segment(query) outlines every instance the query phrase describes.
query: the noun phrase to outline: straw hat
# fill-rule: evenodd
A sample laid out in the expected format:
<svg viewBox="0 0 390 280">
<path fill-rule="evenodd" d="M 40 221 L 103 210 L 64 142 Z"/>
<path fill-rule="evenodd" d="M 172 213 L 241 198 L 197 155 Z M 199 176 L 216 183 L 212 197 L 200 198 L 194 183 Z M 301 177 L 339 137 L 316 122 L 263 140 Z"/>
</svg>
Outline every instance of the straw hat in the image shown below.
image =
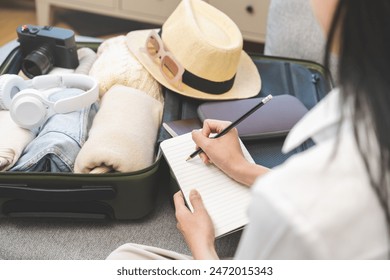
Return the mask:
<svg viewBox="0 0 390 280">
<path fill-rule="evenodd" d="M 180 65 L 178 67 L 183 69 L 184 73 L 180 84 L 175 84 L 168 80 L 161 69 L 161 60 L 152 58 L 148 53 L 146 46 L 151 34 L 152 30 L 145 30 L 133 31 L 127 34 L 126 39 L 129 48 L 138 59 L 154 78 L 167 88 L 182 95 L 194 98 L 208 100 L 223 100 L 249 98 L 257 95 L 261 88 L 261 81 L 257 68 L 250 57 L 242 50 L 243 42 L 242 36 L 236 24 L 226 15 L 212 6 L 201 0 L 183 0 L 162 26 L 162 30 L 155 30 L 154 34 L 160 36 L 163 43 L 164 52 L 168 51 Z"/>
</svg>

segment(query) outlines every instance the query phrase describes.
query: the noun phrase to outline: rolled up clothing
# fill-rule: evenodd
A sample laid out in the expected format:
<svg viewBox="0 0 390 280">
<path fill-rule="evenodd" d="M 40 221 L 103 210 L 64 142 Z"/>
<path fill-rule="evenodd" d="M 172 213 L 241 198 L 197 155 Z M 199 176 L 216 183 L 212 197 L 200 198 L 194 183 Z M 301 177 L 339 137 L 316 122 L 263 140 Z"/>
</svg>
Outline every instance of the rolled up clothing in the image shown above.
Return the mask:
<svg viewBox="0 0 390 280">
<path fill-rule="evenodd" d="M 2 135 L 0 138 L 0 171 L 5 171 L 10 169 L 17 162 L 26 146 L 33 140 L 35 136 L 35 132 L 19 127 L 11 118 L 9 111 L 1 110 L 0 113 L 0 130 Z"/>
<path fill-rule="evenodd" d="M 161 123 L 161 119 L 163 107 L 162 103 L 143 92 L 136 89 L 120 85 L 117 85 L 110 88 L 105 94 L 101 100 L 100 108 L 96 115 L 89 133 L 88 139 L 81 149 L 75 161 L 75 172 L 80 173 L 102 173 L 110 171 L 123 172 L 130 172 L 143 169 L 151 165 L 155 160 L 155 151 L 154 151 L 158 130 Z"/>
<path fill-rule="evenodd" d="M 125 36 L 121 35 L 116 37 L 111 38 L 103 42 L 99 47 L 97 53 L 98 58 L 93 65 L 89 73 L 92 76 L 99 81 L 99 93 L 101 97 L 113 86 L 118 84 L 134 88 L 139 90 L 159 101 L 163 103 L 163 98 L 161 86 L 134 56 L 129 49 L 127 45 Z"/>
</svg>

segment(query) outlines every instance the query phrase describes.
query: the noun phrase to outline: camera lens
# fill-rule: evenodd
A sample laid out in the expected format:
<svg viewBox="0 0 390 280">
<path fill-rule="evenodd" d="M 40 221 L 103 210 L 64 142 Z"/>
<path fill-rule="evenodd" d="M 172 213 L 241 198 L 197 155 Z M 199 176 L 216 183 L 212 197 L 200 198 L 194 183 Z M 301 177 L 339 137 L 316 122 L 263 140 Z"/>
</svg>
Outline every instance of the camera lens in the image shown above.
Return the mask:
<svg viewBox="0 0 390 280">
<path fill-rule="evenodd" d="M 54 60 L 53 56 L 50 51 L 49 47 L 45 46 L 42 46 L 28 54 L 23 61 L 22 66 L 22 70 L 25 75 L 30 78 L 48 73 L 53 67 Z"/>
</svg>

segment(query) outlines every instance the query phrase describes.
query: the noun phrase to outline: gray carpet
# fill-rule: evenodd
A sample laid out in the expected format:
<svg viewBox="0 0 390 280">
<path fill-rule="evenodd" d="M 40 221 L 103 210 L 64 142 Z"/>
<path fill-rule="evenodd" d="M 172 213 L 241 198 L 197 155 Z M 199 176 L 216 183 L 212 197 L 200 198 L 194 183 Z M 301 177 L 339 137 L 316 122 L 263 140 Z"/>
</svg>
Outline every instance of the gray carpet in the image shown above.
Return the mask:
<svg viewBox="0 0 390 280">
<path fill-rule="evenodd" d="M 136 221 L 107 221 L 109 222 L 63 220 L 57 219 L 40 219 L 14 218 L 0 219 L 0 259 L 10 259 L 14 260 L 25 259 L 55 260 L 62 259 L 80 260 L 85 259 L 97 260 L 106 258 L 111 251 L 123 244 L 129 242 L 156 246 L 186 254 L 190 254 L 184 241 L 176 226 L 176 221 L 174 211 L 170 196 L 164 191 L 160 191 L 155 209 L 146 218 Z M 228 258 L 233 256 L 241 233 L 237 232 L 216 241 L 217 250 L 221 257 Z"/>
</svg>

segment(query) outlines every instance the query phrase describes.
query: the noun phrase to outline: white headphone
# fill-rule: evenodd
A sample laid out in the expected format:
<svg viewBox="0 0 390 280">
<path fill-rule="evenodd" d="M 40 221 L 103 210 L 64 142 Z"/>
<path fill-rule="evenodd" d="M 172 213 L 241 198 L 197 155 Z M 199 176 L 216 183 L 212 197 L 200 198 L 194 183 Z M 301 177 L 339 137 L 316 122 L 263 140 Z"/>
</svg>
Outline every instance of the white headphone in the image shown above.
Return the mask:
<svg viewBox="0 0 390 280">
<path fill-rule="evenodd" d="M 93 78 L 89 76 L 80 74 L 46 75 L 38 76 L 30 80 L 25 80 L 20 76 L 12 74 L 0 75 L 0 109 L 10 110 L 10 114 L 15 123 L 21 127 L 28 129 L 38 127 L 43 124 L 48 119 L 55 114 L 60 114 L 67 113 L 78 110 L 91 105 L 97 100 L 99 94 L 97 81 Z M 79 95 L 69 97 L 53 102 L 49 100 L 53 88 L 77 88 L 85 91 Z"/>
</svg>

